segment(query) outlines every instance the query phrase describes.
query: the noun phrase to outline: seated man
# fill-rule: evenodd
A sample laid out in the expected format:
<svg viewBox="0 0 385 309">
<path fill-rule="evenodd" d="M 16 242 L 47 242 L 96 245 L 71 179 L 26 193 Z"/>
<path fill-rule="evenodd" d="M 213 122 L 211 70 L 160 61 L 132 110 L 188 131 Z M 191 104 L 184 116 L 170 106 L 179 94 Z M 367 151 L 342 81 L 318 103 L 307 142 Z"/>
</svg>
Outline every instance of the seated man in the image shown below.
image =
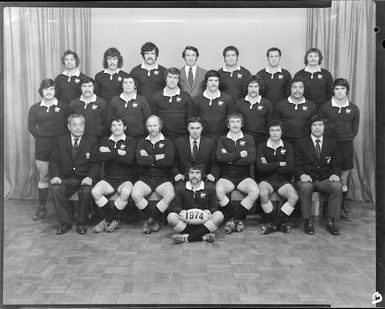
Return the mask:
<svg viewBox="0 0 385 309">
<path fill-rule="evenodd" d="M 105 176 L 94 187 L 91 192 L 96 204 L 102 211 L 107 216 L 93 228 L 93 232 L 98 233 L 104 231 L 109 232 L 113 232 L 120 227 L 118 219 L 118 215 L 126 206 L 131 193 L 134 181 L 133 180 L 132 165 L 134 161 L 135 157 L 136 142 L 134 138 L 125 135 L 126 125 L 126 120 L 116 116 L 111 119 L 110 125 L 110 129 L 113 134 L 109 137 L 104 137 L 101 142 L 98 153 L 98 160 L 104 163 L 104 170 Z M 112 195 L 115 192 L 119 193 L 119 197 L 111 204 L 106 196 Z"/>
<path fill-rule="evenodd" d="M 262 233 L 266 234 L 274 232 L 278 230 L 285 233 L 290 232 L 291 226 L 282 222 L 291 215 L 293 211 L 298 198 L 296 191 L 290 183 L 293 175 L 294 167 L 294 154 L 292 144 L 282 141 L 282 123 L 278 120 L 271 120 L 267 127 L 270 136 L 268 140 L 258 145 L 256 161 L 257 169 L 256 174 L 258 174 L 261 180 L 259 184 L 261 206 L 263 210 L 268 216 L 272 223 L 262 226 Z M 287 200 L 282 206 L 277 214 L 269 197 L 273 192 L 277 192 L 282 197 Z"/>
<path fill-rule="evenodd" d="M 176 244 L 205 240 L 212 243 L 215 239 L 215 235 L 214 231 L 220 226 L 223 220 L 223 214 L 218 209 L 218 205 L 215 190 L 215 185 L 210 182 L 205 182 L 201 179 L 205 177 L 205 167 L 203 163 L 192 161 L 187 168 L 188 174 L 188 181 L 178 183 L 176 187 L 176 197 L 172 204 L 173 208 L 167 218 L 169 224 L 173 227 L 175 231 L 182 234 L 174 234 L 172 238 Z M 203 223 L 194 225 L 186 223 L 186 211 L 192 209 L 200 209 L 208 214 L 208 220 Z"/>
<path fill-rule="evenodd" d="M 57 145 L 54 149 L 50 161 L 51 184 L 50 190 L 60 226 L 57 230 L 56 234 L 63 234 L 67 232 L 72 228 L 70 208 L 67 203 L 67 199 L 78 190 L 79 200 L 79 208 L 76 226 L 77 233 L 84 234 L 87 232 L 86 224 L 91 196 L 91 187 L 93 183 L 97 178 L 99 174 L 99 166 L 97 160 L 97 141 L 95 137 L 84 135 L 85 125 L 85 118 L 79 114 L 73 114 L 68 117 L 68 127 L 70 134 L 63 135 L 58 138 Z"/>
<path fill-rule="evenodd" d="M 242 114 L 238 113 L 230 113 L 226 120 L 229 131 L 227 135 L 219 138 L 217 145 L 217 156 L 218 162 L 222 163 L 222 176 L 218 181 L 216 185 L 216 191 L 219 204 L 224 215 L 224 221 L 229 220 L 225 226 L 225 232 L 229 234 L 235 230 L 238 232 L 242 232 L 244 228 L 244 223 L 242 222 L 246 217 L 249 211 L 258 197 L 259 193 L 258 184 L 250 177 L 250 166 L 255 160 L 255 146 L 253 137 L 242 132 L 241 129 L 244 123 Z M 237 212 L 235 212 L 230 200 L 226 195 L 236 188 L 247 195 L 240 203 Z"/>
<path fill-rule="evenodd" d="M 310 219 L 312 199 L 311 198 L 313 191 L 317 191 L 328 197 L 328 222 L 325 228 L 333 235 L 339 235 L 338 229 L 335 223 L 335 219 L 339 218 L 342 198 L 342 185 L 340 181 L 340 177 L 342 170 L 342 163 L 340 158 L 339 149 L 336 140 L 323 136 L 325 127 L 324 120 L 317 114 L 312 116 L 310 120 L 311 130 L 311 135 L 299 140 L 295 148 L 295 176 L 298 181 L 298 185 L 301 204 L 302 217 L 304 218 L 304 230 L 306 234 L 314 235 L 314 228 Z"/>
<path fill-rule="evenodd" d="M 141 174 L 138 181 L 135 184 L 132 191 L 132 198 L 135 204 L 144 216 L 144 221 L 142 225 L 142 231 L 146 234 L 159 231 L 160 227 L 159 221 L 162 215 L 168 208 L 175 195 L 174 188 L 169 179 L 169 171 L 172 167 L 174 155 L 174 148 L 172 140 L 164 137 L 161 131 L 163 123 L 159 116 L 151 115 L 146 122 L 146 127 L 149 134 L 146 138 L 139 141 L 136 150 L 136 159 L 138 164 L 141 168 Z M 149 204 L 145 197 L 151 194 L 153 191 L 157 192 L 162 198 L 156 205 L 153 211 L 150 210 Z"/>
</svg>

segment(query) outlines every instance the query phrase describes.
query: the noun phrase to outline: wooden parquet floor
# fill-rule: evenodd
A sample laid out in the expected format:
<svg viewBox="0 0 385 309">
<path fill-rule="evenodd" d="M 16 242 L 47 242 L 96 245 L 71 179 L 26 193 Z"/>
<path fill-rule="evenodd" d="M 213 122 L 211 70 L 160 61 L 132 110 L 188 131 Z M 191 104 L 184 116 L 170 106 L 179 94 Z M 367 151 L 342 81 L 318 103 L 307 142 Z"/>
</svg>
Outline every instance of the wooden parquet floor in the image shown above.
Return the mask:
<svg viewBox="0 0 385 309">
<path fill-rule="evenodd" d="M 295 228 L 290 234 L 277 233 L 265 235 L 260 234 L 260 217 L 254 216 L 248 219 L 244 233 L 225 234 L 222 228 L 217 231 L 217 240 L 213 243 L 200 242 L 177 245 L 171 241 L 172 229 L 166 225 L 160 232 L 147 235 L 141 233 L 139 221 L 125 224 L 114 233 L 95 234 L 89 231 L 86 235 L 77 235 L 74 229 L 64 235 L 56 235 L 56 215 L 50 204 L 48 216 L 38 223 L 31 220 L 37 201 L 4 201 L 3 305 L 64 305 L 89 304 L 96 306 L 130 304 L 158 304 L 162 305 L 205 304 L 239 305 L 244 304 L 329 304 L 334 307 L 373 307 L 371 297 L 375 290 L 375 211 L 373 205 L 352 202 L 349 206 L 352 221 L 340 223 L 341 236 L 335 237 L 327 233 L 320 219 L 315 225 L 315 236 L 304 235 L 302 221 L 293 217 Z"/>
</svg>

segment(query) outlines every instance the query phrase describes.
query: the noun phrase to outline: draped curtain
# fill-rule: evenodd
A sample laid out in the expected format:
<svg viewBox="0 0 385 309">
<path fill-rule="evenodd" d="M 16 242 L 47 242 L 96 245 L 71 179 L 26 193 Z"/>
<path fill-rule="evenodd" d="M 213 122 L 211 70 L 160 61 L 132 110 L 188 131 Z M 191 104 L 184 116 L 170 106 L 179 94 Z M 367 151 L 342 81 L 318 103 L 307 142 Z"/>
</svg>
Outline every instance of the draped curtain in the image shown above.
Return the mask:
<svg viewBox="0 0 385 309">
<path fill-rule="evenodd" d="M 348 198 L 358 201 L 375 201 L 375 195 L 375 34 L 374 30 L 375 24 L 375 5 L 373 1 L 361 0 L 341 0 L 332 2 L 331 8 L 316 8 L 307 10 L 307 48 L 317 47 L 322 51 L 324 58 L 322 66 L 331 72 L 334 78 L 345 78 L 349 81 L 350 87 L 349 99 L 360 108 L 360 127 L 354 143 L 354 168 L 350 174 Z"/>
<path fill-rule="evenodd" d="M 37 199 L 37 173 L 35 172 L 34 139 L 28 132 L 27 125 L 28 112 L 31 105 L 41 100 L 38 90 L 41 81 L 46 78 L 53 79 L 64 70 L 60 59 L 65 50 L 70 49 L 78 53 L 81 60 L 80 70 L 87 75 L 90 71 L 90 61 L 88 56 L 90 48 L 90 8 L 41 8 L 5 7 L 3 11 L 4 19 L 4 198 L 29 199 Z"/>
</svg>

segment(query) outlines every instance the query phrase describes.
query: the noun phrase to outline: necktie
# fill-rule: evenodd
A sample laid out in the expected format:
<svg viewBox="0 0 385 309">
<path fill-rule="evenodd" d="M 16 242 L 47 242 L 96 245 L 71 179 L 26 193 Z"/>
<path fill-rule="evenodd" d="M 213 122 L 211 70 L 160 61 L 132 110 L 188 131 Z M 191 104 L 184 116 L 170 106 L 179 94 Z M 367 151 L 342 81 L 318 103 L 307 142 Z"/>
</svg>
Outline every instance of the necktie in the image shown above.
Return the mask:
<svg viewBox="0 0 385 309">
<path fill-rule="evenodd" d="M 192 155 L 193 159 L 196 159 L 198 152 L 197 142 L 195 139 L 193 142 L 193 151 Z"/>
<path fill-rule="evenodd" d="M 188 76 L 188 81 L 191 88 L 193 84 L 193 74 L 191 66 L 189 69 Z"/>
<path fill-rule="evenodd" d="M 74 159 L 79 149 L 79 142 L 78 144 L 79 138 L 75 138 L 74 141 L 72 152 L 72 155 Z"/>
<path fill-rule="evenodd" d="M 320 140 L 318 139 L 316 139 L 316 145 L 315 149 L 316 148 L 317 157 L 319 160 L 320 156 L 321 150 L 320 144 Z"/>
</svg>

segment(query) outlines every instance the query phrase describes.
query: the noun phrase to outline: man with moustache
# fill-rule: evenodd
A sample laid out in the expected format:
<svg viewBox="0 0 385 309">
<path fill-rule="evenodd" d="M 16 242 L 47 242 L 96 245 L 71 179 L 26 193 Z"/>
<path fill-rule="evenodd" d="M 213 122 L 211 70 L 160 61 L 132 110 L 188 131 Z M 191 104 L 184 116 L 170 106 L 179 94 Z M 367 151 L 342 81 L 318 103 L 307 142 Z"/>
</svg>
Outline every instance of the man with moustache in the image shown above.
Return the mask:
<svg viewBox="0 0 385 309">
<path fill-rule="evenodd" d="M 224 67 L 218 70 L 220 76 L 221 84 L 220 90 L 226 93 L 232 97 L 234 102 L 241 98 L 245 96 L 245 84 L 247 80 L 251 74 L 250 71 L 243 67 L 238 64 L 239 51 L 236 47 L 232 46 L 227 46 L 223 51 L 223 55 L 225 63 Z"/>
<path fill-rule="evenodd" d="M 123 77 L 127 76 L 127 73 L 121 69 L 123 65 L 123 58 L 120 53 L 118 49 L 111 47 L 105 51 L 103 59 L 103 64 L 104 70 L 100 72 L 95 75 L 95 84 L 96 82 L 95 92 L 98 97 L 102 97 L 108 104 L 110 102 L 111 98 L 121 93 L 121 85 Z"/>
<path fill-rule="evenodd" d="M 146 42 L 141 48 L 141 55 L 143 60 L 142 64 L 138 65 L 132 69 L 130 73 L 134 76 L 137 81 L 138 87 L 138 94 L 145 97 L 151 103 L 152 96 L 159 91 L 161 91 L 165 86 L 165 81 L 164 76 L 166 71 L 165 67 L 157 63 L 157 59 L 159 55 L 159 49 L 154 43 L 150 42 Z"/>
<path fill-rule="evenodd" d="M 267 136 L 266 131 L 266 127 L 268 123 L 273 117 L 273 106 L 271 102 L 260 95 L 264 90 L 264 79 L 258 75 L 250 76 L 247 82 L 247 87 L 248 93 L 245 98 L 240 99 L 235 103 L 234 110 L 242 114 L 244 118 L 243 132 L 252 136 L 253 136 L 256 147 L 261 143 L 266 141 Z"/>
<path fill-rule="evenodd" d="M 71 102 L 69 105 L 70 114 L 80 114 L 84 116 L 86 125 L 85 128 L 85 134 L 89 136 L 95 136 L 99 142 L 106 133 L 106 122 L 107 104 L 103 98 L 97 97 L 94 93 L 95 86 L 95 82 L 92 78 L 86 77 L 80 80 L 80 86 L 82 93 L 80 97 L 73 100 Z"/>
<path fill-rule="evenodd" d="M 294 146 L 296 144 L 297 140 L 306 136 L 308 121 L 316 112 L 316 108 L 315 104 L 304 97 L 305 87 L 304 81 L 298 77 L 294 77 L 291 83 L 291 95 L 286 99 L 281 101 L 276 105 L 274 114 L 276 119 L 280 120 L 282 123 L 283 139 Z"/>
<path fill-rule="evenodd" d="M 301 203 L 301 211 L 304 222 L 304 232 L 309 235 L 314 235 L 314 227 L 310 219 L 312 202 L 311 197 L 313 192 L 317 191 L 328 197 L 327 218 L 326 230 L 331 234 L 335 236 L 339 235 L 339 231 L 337 227 L 336 222 L 340 216 L 340 212 L 342 196 L 342 186 L 340 179 L 342 163 L 338 147 L 336 140 L 324 136 L 325 122 L 319 115 L 314 114 L 309 121 L 310 125 L 311 135 L 299 140 L 295 148 L 295 179 L 298 181 L 299 195 Z"/>
<path fill-rule="evenodd" d="M 229 114 L 226 121 L 229 129 L 228 134 L 219 138 L 217 145 L 217 158 L 218 162 L 222 163 L 222 175 L 216 184 L 216 191 L 220 209 L 224 213 L 225 232 L 230 234 L 234 231 L 241 232 L 244 230 L 244 221 L 249 211 L 258 197 L 259 193 L 258 185 L 251 177 L 250 169 L 255 160 L 256 151 L 253 137 L 247 134 L 243 134 L 242 129 L 244 123 L 242 114 L 234 112 Z M 247 195 L 241 202 L 235 213 L 231 200 L 226 196 L 236 188 Z"/>
<path fill-rule="evenodd" d="M 220 177 L 220 169 L 216 157 L 216 145 L 214 140 L 209 137 L 201 135 L 203 128 L 202 119 L 199 117 L 190 117 L 187 122 L 187 128 L 190 135 L 181 136 L 175 140 L 175 157 L 173 167 L 173 176 L 175 182 L 185 181 L 185 173 L 190 162 L 194 160 L 202 162 L 205 167 L 205 172 L 201 175 L 207 175 L 206 177 L 202 176 L 204 180 L 214 182 Z"/>
<path fill-rule="evenodd" d="M 203 92 L 202 85 L 207 71 L 197 65 L 197 61 L 199 56 L 199 52 L 197 48 L 192 46 L 186 46 L 182 53 L 182 57 L 185 61 L 185 65 L 180 69 L 181 73 L 180 80 L 179 82 L 181 90 L 187 92 L 192 99 L 199 94 Z"/>
<path fill-rule="evenodd" d="M 226 123 L 226 116 L 233 111 L 233 100 L 231 96 L 219 90 L 220 80 L 219 74 L 216 70 L 211 70 L 206 73 L 202 86 L 203 84 L 205 88 L 203 93 L 196 96 L 193 99 L 194 116 L 200 117 L 203 121 L 203 135 L 210 137 L 216 140 L 221 136 L 225 134 L 227 130 Z"/>
<path fill-rule="evenodd" d="M 221 224 L 223 220 L 223 214 L 218 209 L 218 205 L 215 190 L 215 184 L 203 181 L 205 173 L 205 168 L 204 164 L 198 161 L 193 161 L 187 166 L 188 176 L 188 180 L 180 183 L 176 185 L 176 195 L 172 204 L 172 208 L 167 217 L 168 222 L 178 234 L 172 236 L 173 240 L 176 244 L 189 243 L 187 242 L 202 241 L 211 242 L 215 241 L 215 231 Z M 209 219 L 202 224 L 195 225 L 187 224 L 185 220 L 186 211 L 195 208 L 201 209 L 209 215 Z"/>
<path fill-rule="evenodd" d="M 160 222 L 162 215 L 168 208 L 175 195 L 174 188 L 169 178 L 169 171 L 172 167 L 174 156 L 174 148 L 172 140 L 164 136 L 161 132 L 163 124 L 162 119 L 155 115 L 151 115 L 146 122 L 146 127 L 149 133 L 147 137 L 138 142 L 136 150 L 136 159 L 137 163 L 141 168 L 141 174 L 138 181 L 134 185 L 131 196 L 136 206 L 140 211 L 144 218 L 142 225 L 142 232 L 146 234 L 160 231 Z M 150 209 L 149 202 L 144 198 L 150 195 L 153 191 L 157 192 L 162 198 L 156 205 L 153 210 Z"/>
<path fill-rule="evenodd" d="M 265 89 L 262 93 L 263 97 L 267 99 L 275 106 L 279 101 L 283 100 L 289 96 L 290 92 L 290 83 L 292 78 L 290 73 L 286 70 L 281 68 L 280 63 L 281 56 L 282 54 L 280 49 L 275 47 L 267 49 L 267 54 L 268 66 L 264 69 L 259 71 L 257 75 L 261 76 L 264 80 Z"/>
<path fill-rule="evenodd" d="M 65 70 L 55 78 L 55 90 L 56 98 L 60 101 L 64 103 L 69 104 L 73 99 L 77 98 L 81 95 L 80 82 L 86 75 L 80 72 L 79 69 L 80 59 L 76 52 L 70 50 L 66 50 L 63 54 L 61 61 L 65 68 Z"/>
<path fill-rule="evenodd" d="M 180 90 L 178 84 L 181 72 L 177 68 L 173 67 L 167 69 L 164 76 L 166 82 L 166 86 L 163 90 L 156 93 L 152 96 L 151 106 L 153 114 L 157 115 L 164 121 L 164 134 L 172 140 L 187 133 L 187 119 L 193 116 L 193 110 L 191 98 L 188 93 Z"/>
<path fill-rule="evenodd" d="M 95 137 L 84 135 L 85 129 L 85 120 L 83 116 L 79 114 L 73 114 L 68 117 L 68 129 L 71 133 L 62 136 L 58 139 L 50 160 L 51 185 L 49 187 L 60 225 L 55 234 L 63 234 L 72 229 L 71 214 L 67 199 L 73 194 L 78 191 L 79 201 L 79 208 L 76 226 L 76 232 L 79 234 L 86 234 L 87 230 L 86 226 L 91 196 L 91 187 L 99 175 L 99 165 L 97 161 L 97 141 Z"/>
<path fill-rule="evenodd" d="M 145 126 L 145 122 L 151 114 L 150 105 L 146 98 L 137 94 L 137 82 L 135 78 L 132 74 L 129 74 L 123 78 L 122 83 L 123 92 L 118 96 L 112 98 L 108 107 L 107 119 L 111 120 L 114 115 L 118 116 L 125 120 L 126 124 L 126 135 L 135 138 L 137 141 L 145 137 L 146 133 Z"/>
</svg>

